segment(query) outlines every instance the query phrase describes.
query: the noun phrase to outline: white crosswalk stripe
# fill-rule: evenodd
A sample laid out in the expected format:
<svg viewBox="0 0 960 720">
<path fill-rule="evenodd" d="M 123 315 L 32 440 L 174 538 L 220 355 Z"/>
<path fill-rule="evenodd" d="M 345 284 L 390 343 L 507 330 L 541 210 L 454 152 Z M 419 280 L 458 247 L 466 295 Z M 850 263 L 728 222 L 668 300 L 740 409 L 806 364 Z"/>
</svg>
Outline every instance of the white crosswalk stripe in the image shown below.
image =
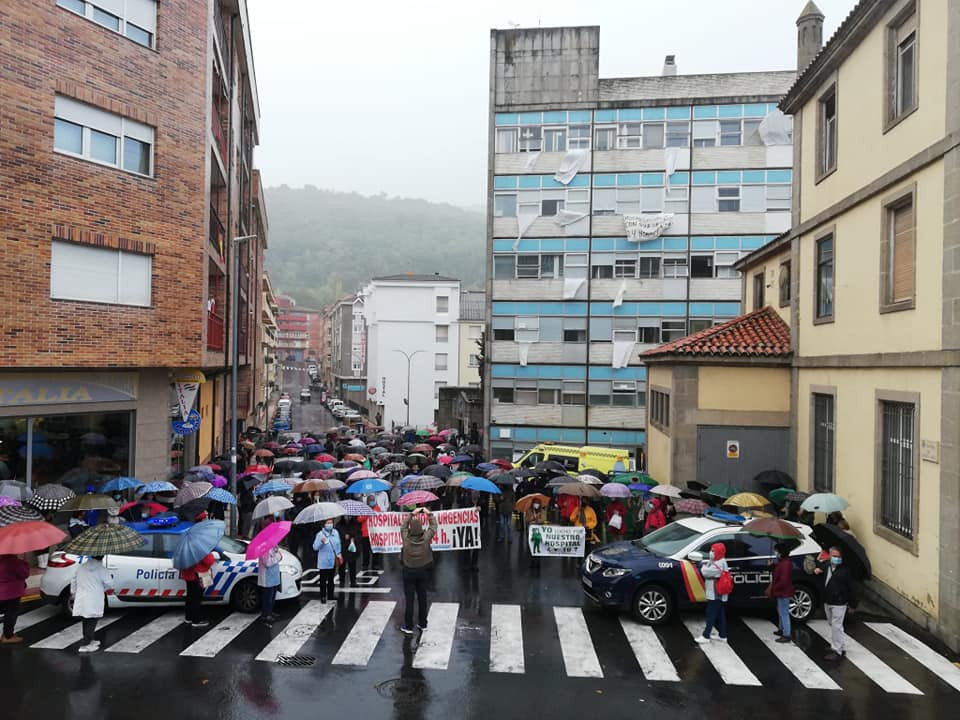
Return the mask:
<svg viewBox="0 0 960 720">
<path fill-rule="evenodd" d="M 622 628 L 635 655 L 646 679 L 650 680 L 678 682 L 680 679 L 672 662 L 652 627 L 641 624 L 631 619 L 625 617 L 620 620 Z"/>
<path fill-rule="evenodd" d="M 183 624 L 184 620 L 184 612 L 171 612 L 162 615 L 138 630 L 132 633 L 106 649 L 107 652 L 133 653 L 139 653 L 171 631 Z"/>
<path fill-rule="evenodd" d="M 61 607 L 50 605 L 46 605 L 19 616 L 15 626 L 15 632 L 20 632 L 55 616 L 61 612 Z"/>
<path fill-rule="evenodd" d="M 859 669 L 884 690 L 891 693 L 897 693 L 922 695 L 922 692 L 897 673 L 861 644 L 847 635 L 845 641 L 845 647 L 846 659 Z M 825 620 L 809 621 L 808 626 L 829 643 L 831 636 L 831 628 Z"/>
<path fill-rule="evenodd" d="M 275 662 L 279 656 L 289 656 L 296 655 L 318 627 L 333 609 L 334 603 L 322 603 L 316 600 L 310 600 L 284 628 L 282 632 L 271 640 L 269 644 L 256 656 L 255 660 Z"/>
<path fill-rule="evenodd" d="M 366 606 L 332 661 L 332 664 L 363 666 L 367 665 L 373 653 L 396 606 L 396 601 L 371 601 Z"/>
<path fill-rule="evenodd" d="M 82 640 L 82 622 L 76 622 L 67 628 L 33 644 L 31 647 L 41 649 L 51 649 L 62 650 Z M 97 623 L 96 630 L 98 631 L 110 625 L 120 619 L 121 615 L 111 615 L 102 617 Z"/>
<path fill-rule="evenodd" d="M 916 638 L 910 635 L 897 626 L 887 623 L 874 623 L 866 622 L 867 626 L 895 644 L 929 670 L 955 689 L 960 691 L 960 669 L 934 650 Z"/>
<path fill-rule="evenodd" d="M 777 636 L 772 634 L 776 626 L 772 622 L 751 618 L 743 618 L 743 621 L 777 658 L 800 682 L 803 686 L 809 689 L 841 690 L 840 686 L 815 663 L 810 659 L 804 651 L 793 643 L 776 643 Z"/>
<path fill-rule="evenodd" d="M 422 632 L 417 650 L 413 660 L 413 667 L 420 669 L 447 669 L 449 661 L 456 627 L 459 603 L 436 602 L 431 604 L 428 615 L 428 628 Z"/>
<path fill-rule="evenodd" d="M 517 605 L 505 605 L 493 604 L 491 608 L 490 653 L 490 672 L 518 673 L 523 674 L 525 665 L 523 643 L 521 606 Z"/>
<path fill-rule="evenodd" d="M 180 656 L 199 657 L 214 657 L 222 650 L 244 630 L 257 620 L 258 615 L 239 612 L 235 612 L 208 630 L 204 635 L 182 652 Z"/>
<path fill-rule="evenodd" d="M 728 643 L 718 641 L 715 635 L 713 640 L 700 646 L 707 658 L 726 684 L 732 685 L 755 686 L 761 686 L 759 679 L 753 674 Z M 702 635 L 704 622 L 701 618 L 684 618 L 683 622 L 694 639 Z"/>
<path fill-rule="evenodd" d="M 554 607 L 554 614 L 565 667 L 568 676 L 602 678 L 603 672 L 598 658 L 581 608 L 573 607 Z"/>
</svg>

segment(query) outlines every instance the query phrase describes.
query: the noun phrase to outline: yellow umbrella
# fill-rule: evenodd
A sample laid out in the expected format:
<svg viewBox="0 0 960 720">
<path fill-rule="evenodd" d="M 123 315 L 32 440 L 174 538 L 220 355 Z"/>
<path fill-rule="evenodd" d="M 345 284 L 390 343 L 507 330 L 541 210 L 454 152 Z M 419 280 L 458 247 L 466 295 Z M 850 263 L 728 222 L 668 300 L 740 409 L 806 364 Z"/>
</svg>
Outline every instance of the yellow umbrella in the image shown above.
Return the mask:
<svg viewBox="0 0 960 720">
<path fill-rule="evenodd" d="M 759 494 L 747 492 L 743 492 L 734 495 L 726 499 L 723 503 L 724 506 L 732 506 L 740 508 L 761 508 L 772 505 L 771 501 Z"/>
</svg>

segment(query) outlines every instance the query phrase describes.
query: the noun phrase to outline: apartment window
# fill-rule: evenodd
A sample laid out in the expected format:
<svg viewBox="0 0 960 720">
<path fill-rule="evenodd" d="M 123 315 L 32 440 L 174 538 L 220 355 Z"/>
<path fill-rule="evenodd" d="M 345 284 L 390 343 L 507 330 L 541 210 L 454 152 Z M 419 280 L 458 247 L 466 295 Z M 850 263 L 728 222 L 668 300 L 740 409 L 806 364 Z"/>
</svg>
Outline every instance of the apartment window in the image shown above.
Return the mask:
<svg viewBox="0 0 960 720">
<path fill-rule="evenodd" d="M 586 320 L 579 318 L 564 318 L 563 333 L 563 342 L 582 343 L 587 342 L 587 332 L 585 324 Z M 580 323 L 583 323 L 582 327 Z"/>
<path fill-rule="evenodd" d="M 514 395 L 516 404 L 536 405 L 538 402 L 539 394 L 536 380 L 517 380 Z"/>
<path fill-rule="evenodd" d="M 54 139 L 55 151 L 142 175 L 152 175 L 152 152 L 154 141 L 154 128 L 63 96 L 57 96 L 55 100 Z"/>
<path fill-rule="evenodd" d="M 744 119 L 742 132 L 743 146 L 760 146 L 764 144 L 759 132 L 759 127 L 762 121 L 758 119 Z"/>
<path fill-rule="evenodd" d="M 440 381 L 434 381 L 434 398 L 437 399 L 439 398 L 440 388 L 445 387 L 448 383 Z"/>
<path fill-rule="evenodd" d="M 835 436 L 834 405 L 835 399 L 832 394 L 814 393 L 812 397 L 813 413 L 813 484 L 816 492 L 833 492 L 835 487 L 834 476 L 834 462 L 835 452 L 834 440 Z"/>
<path fill-rule="evenodd" d="M 543 217 L 547 217 L 556 216 L 560 210 L 564 209 L 564 200 L 560 199 L 545 199 L 541 201 L 541 210 L 540 215 Z"/>
<path fill-rule="evenodd" d="M 516 217 L 517 213 L 517 196 L 514 192 L 509 194 L 495 194 L 494 199 L 494 217 Z"/>
<path fill-rule="evenodd" d="M 714 326 L 713 320 L 710 318 L 691 318 L 689 321 L 689 331 L 691 335 Z"/>
<path fill-rule="evenodd" d="M 717 189 L 717 206 L 719 212 L 739 212 L 741 205 L 740 196 L 741 190 L 740 186 L 733 186 L 727 187 L 719 186 Z"/>
<path fill-rule="evenodd" d="M 679 214 L 685 214 L 688 210 L 689 189 L 686 186 L 676 187 L 667 186 L 665 190 L 664 203 L 664 212 Z"/>
<path fill-rule="evenodd" d="M 834 85 L 821 96 L 818 102 L 818 132 L 817 136 L 818 146 L 817 172 L 820 177 L 832 172 L 836 167 L 837 159 L 837 101 L 836 86 Z"/>
<path fill-rule="evenodd" d="M 544 254 L 539 256 L 540 262 L 540 279 L 554 279 L 563 277 L 563 255 L 555 254 Z"/>
<path fill-rule="evenodd" d="M 129 39 L 148 48 L 153 48 L 156 29 L 157 5 L 156 0 L 99 0 L 92 2 L 85 0 L 57 0 L 57 5 L 84 17 L 101 26 L 116 33 L 124 35 Z"/>
<path fill-rule="evenodd" d="M 689 147 L 690 137 L 690 126 L 688 122 L 668 122 L 666 125 L 666 147 Z"/>
<path fill-rule="evenodd" d="M 622 149 L 634 148 L 638 148 L 642 147 L 642 123 L 621 123 L 619 127 L 618 147 Z"/>
<path fill-rule="evenodd" d="M 636 381 L 612 381 L 612 405 L 622 407 L 632 407 L 636 405 L 637 389 L 637 385 Z"/>
<path fill-rule="evenodd" d="M 915 215 L 912 188 L 909 193 L 889 202 L 884 205 L 885 220 L 884 237 L 881 244 L 881 256 L 883 264 L 881 275 L 882 287 L 881 310 L 888 311 L 914 308 L 915 293 Z"/>
<path fill-rule="evenodd" d="M 436 342 L 440 343 L 444 343 L 448 342 L 449 332 L 449 325 L 436 325 Z"/>
<path fill-rule="evenodd" d="M 524 127 L 519 129 L 519 152 L 540 152 L 542 145 L 542 127 Z"/>
<path fill-rule="evenodd" d="M 616 259 L 614 266 L 614 277 L 619 278 L 633 278 L 636 276 L 637 266 L 637 258 L 631 258 L 629 259 Z"/>
<path fill-rule="evenodd" d="M 514 389 L 511 387 L 493 387 L 492 392 L 493 400 L 496 402 L 514 404 Z"/>
<path fill-rule="evenodd" d="M 475 368 L 480 367 L 480 354 L 470 354 L 468 360 L 468 367 Z"/>
<path fill-rule="evenodd" d="M 518 342 L 539 342 L 540 324 L 540 318 L 537 316 L 519 316 L 515 318 L 515 340 Z"/>
<path fill-rule="evenodd" d="M 534 279 L 539 277 L 540 261 L 539 255 L 517 255 L 516 260 L 516 277 L 519 279 Z"/>
<path fill-rule="evenodd" d="M 693 126 L 693 145 L 695 148 L 714 147 L 716 144 L 717 128 L 717 120 L 707 120 L 705 121 L 694 121 Z"/>
<path fill-rule="evenodd" d="M 663 320 L 661 323 L 661 342 L 665 343 L 682 338 L 687 334 L 686 324 L 686 320 Z"/>
<path fill-rule="evenodd" d="M 615 149 L 616 145 L 616 127 L 599 127 L 595 129 L 595 150 L 600 151 L 606 151 Z"/>
<path fill-rule="evenodd" d="M 663 278 L 674 278 L 687 277 L 688 273 L 687 261 L 686 257 L 666 257 L 662 259 Z"/>
<path fill-rule="evenodd" d="M 785 260 L 780 264 L 779 277 L 779 303 L 782 308 L 790 304 L 791 297 L 791 260 Z"/>
<path fill-rule="evenodd" d="M 542 147 L 544 152 L 565 152 L 567 143 L 567 130 L 564 126 L 560 128 L 545 128 L 543 132 L 543 145 Z"/>
<path fill-rule="evenodd" d="M 917 24 L 916 3 L 910 1 L 887 28 L 886 88 L 887 106 L 886 113 L 887 129 L 917 108 Z"/>
<path fill-rule="evenodd" d="M 834 312 L 834 238 L 832 234 L 816 240 L 816 268 L 815 273 L 816 283 L 815 302 L 816 300 L 815 316 L 817 320 L 831 320 Z"/>
<path fill-rule="evenodd" d="M 516 255 L 494 255 L 494 279 L 514 279 L 516 270 Z"/>
<path fill-rule="evenodd" d="M 613 279 L 613 268 L 612 259 L 605 262 L 601 259 L 595 259 L 592 268 L 592 279 Z M 595 264 L 599 262 L 603 264 Z"/>
<path fill-rule="evenodd" d="M 561 399 L 563 405 L 585 405 L 586 401 L 586 383 L 583 381 L 564 381 L 562 386 Z"/>
<path fill-rule="evenodd" d="M 765 272 L 761 272 L 753 275 L 753 310 L 758 310 L 765 306 Z"/>
<path fill-rule="evenodd" d="M 713 255 L 692 255 L 690 263 L 690 278 L 714 278 L 714 260 Z"/>
<path fill-rule="evenodd" d="M 665 140 L 664 123 L 643 123 L 643 148 L 663 148 Z"/>
<path fill-rule="evenodd" d="M 435 353 L 435 370 L 442 371 L 446 371 L 448 368 L 448 353 Z"/>
<path fill-rule="evenodd" d="M 912 403 L 880 401 L 881 425 L 880 450 L 880 525 L 905 538 L 912 539 L 914 534 L 915 514 L 914 500 L 915 456 L 914 450 L 916 406 Z"/>
<path fill-rule="evenodd" d="M 660 278 L 660 257 L 640 256 L 638 259 L 637 271 L 638 269 L 638 277 L 642 279 Z"/>
<path fill-rule="evenodd" d="M 733 266 L 739 258 L 739 254 L 735 252 L 717 252 L 714 261 L 714 273 L 716 278 L 738 278 L 740 274 Z"/>
<path fill-rule="evenodd" d="M 496 341 L 514 341 L 515 335 L 515 331 L 513 327 L 505 328 L 500 328 L 494 327 L 493 332 L 493 339 Z"/>
<path fill-rule="evenodd" d="M 518 150 L 518 134 L 517 129 L 513 128 L 505 129 L 501 128 L 496 130 L 496 152 L 505 154 L 510 153 L 516 153 Z"/>
<path fill-rule="evenodd" d="M 720 146 L 737 146 L 741 145 L 741 120 L 720 120 Z"/>
<path fill-rule="evenodd" d="M 637 330 L 637 342 L 643 344 L 658 344 L 660 341 L 660 330 L 659 326 L 640 326 Z"/>
<path fill-rule="evenodd" d="M 449 312 L 449 296 L 436 296 L 436 313 L 445 313 Z"/>
<path fill-rule="evenodd" d="M 50 294 L 51 298 L 124 305 L 147 306 L 151 305 L 152 256 L 106 248 L 83 245 L 54 240 L 51 245 L 51 289 Z"/>
<path fill-rule="evenodd" d="M 568 136 L 568 149 L 572 150 L 577 149 L 590 149 L 590 125 L 575 125 L 569 127 Z"/>
<path fill-rule="evenodd" d="M 665 428 L 669 428 L 670 424 L 670 394 L 657 390 L 650 390 L 650 419 L 653 424 Z"/>
</svg>

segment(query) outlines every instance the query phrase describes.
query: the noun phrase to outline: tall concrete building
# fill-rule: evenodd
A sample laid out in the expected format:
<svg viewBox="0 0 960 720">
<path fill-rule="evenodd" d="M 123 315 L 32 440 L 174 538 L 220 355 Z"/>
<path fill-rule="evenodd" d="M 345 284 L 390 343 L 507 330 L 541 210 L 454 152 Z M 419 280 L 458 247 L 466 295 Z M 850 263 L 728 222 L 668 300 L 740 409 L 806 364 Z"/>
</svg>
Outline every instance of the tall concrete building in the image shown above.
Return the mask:
<svg viewBox="0 0 960 720">
<path fill-rule="evenodd" d="M 75 486 L 103 475 L 135 475 L 148 481 L 226 450 L 230 421 L 228 402 L 232 348 L 239 354 L 239 420 L 257 418 L 261 309 L 261 273 L 267 223 L 259 175 L 253 165 L 253 147 L 258 143 L 259 113 L 246 0 L 92 0 L 7 0 L 0 4 L 0 58 L 4 104 L 0 149 L 0 184 L 3 190 L 0 248 L 0 334 L 0 435 L 4 472 L 33 483 L 64 480 Z M 239 288 L 238 333 L 232 338 L 231 290 Z M 192 409 L 200 413 L 200 428 L 172 424 Z M 177 393 L 178 380 L 194 385 L 181 403 Z M 234 237 L 257 236 L 236 245 Z M 231 271 L 236 252 L 240 273 Z"/>
<path fill-rule="evenodd" d="M 647 375 L 638 353 L 737 316 L 741 310 L 740 280 L 732 264 L 789 228 L 791 207 L 792 123 L 776 106 L 797 75 L 794 71 L 695 75 L 678 75 L 675 57 L 667 56 L 660 75 L 602 80 L 598 75 L 599 27 L 570 27 L 491 31 L 487 246 L 488 335 L 484 379 L 486 440 L 493 456 L 509 458 L 541 441 L 626 447 L 642 462 L 645 443 Z"/>
</svg>

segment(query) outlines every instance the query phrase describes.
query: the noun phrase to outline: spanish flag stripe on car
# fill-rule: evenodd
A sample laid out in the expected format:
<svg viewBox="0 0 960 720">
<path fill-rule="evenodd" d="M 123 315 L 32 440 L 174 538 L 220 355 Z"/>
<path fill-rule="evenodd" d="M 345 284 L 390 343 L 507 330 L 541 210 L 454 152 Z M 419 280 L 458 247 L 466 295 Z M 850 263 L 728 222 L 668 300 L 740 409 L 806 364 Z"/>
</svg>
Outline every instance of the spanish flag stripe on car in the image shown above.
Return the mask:
<svg viewBox="0 0 960 720">
<path fill-rule="evenodd" d="M 680 561 L 682 575 L 689 600 L 693 602 L 706 602 L 704 582 L 698 570 L 694 564 L 686 559 Z"/>
</svg>

